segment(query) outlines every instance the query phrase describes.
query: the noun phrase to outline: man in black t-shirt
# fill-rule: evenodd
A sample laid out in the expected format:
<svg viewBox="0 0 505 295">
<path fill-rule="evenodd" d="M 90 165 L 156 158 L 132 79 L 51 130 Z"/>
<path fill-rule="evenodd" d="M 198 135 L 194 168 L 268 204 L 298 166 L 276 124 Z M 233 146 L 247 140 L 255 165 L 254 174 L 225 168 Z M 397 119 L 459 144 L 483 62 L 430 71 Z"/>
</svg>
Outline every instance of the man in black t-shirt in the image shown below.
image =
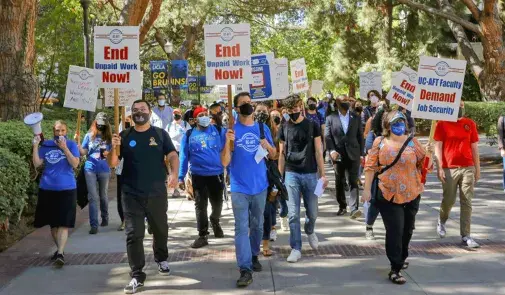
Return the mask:
<svg viewBox="0 0 505 295">
<path fill-rule="evenodd" d="M 193 113 L 196 108 L 200 106 L 200 103 L 197 101 L 199 100 L 192 100 L 191 104 L 192 106 L 190 109 L 186 110 L 185 114 L 183 116 L 183 120 L 190 124 L 193 128 L 195 126 L 195 122 L 194 120 Z"/>
<path fill-rule="evenodd" d="M 323 150 L 320 127 L 302 116 L 301 114 L 302 102 L 298 95 L 292 95 L 283 101 L 289 113 L 290 120 L 281 126 L 279 133 L 280 144 L 279 159 L 279 170 L 282 174 L 285 170 L 285 183 L 288 190 L 289 199 L 288 202 L 288 212 L 290 231 L 290 245 L 292 249 L 291 253 L 287 259 L 288 262 L 297 262 L 301 257 L 301 251 L 302 243 L 300 221 L 300 195 L 302 196 L 306 210 L 306 219 L 304 230 L 308 237 L 309 243 L 312 249 L 316 250 L 318 247 L 318 239 L 314 229 L 318 211 L 318 197 L 314 194 L 319 178 L 323 184 L 323 188 L 327 187 L 328 182 L 325 175 L 323 156 Z"/>
<path fill-rule="evenodd" d="M 171 188 L 176 188 L 179 165 L 178 155 L 167 132 L 159 128 L 150 125 L 151 107 L 145 100 L 138 100 L 133 103 L 131 116 L 136 126 L 122 131 L 120 135 L 114 134 L 112 142 L 114 147 L 120 146 L 120 153 L 123 159 L 122 180 L 122 198 L 126 227 L 128 260 L 131 268 L 131 280 L 124 290 L 128 294 L 137 293 L 144 285 L 146 274 L 142 271 L 145 264 L 144 247 L 143 242 L 145 230 L 144 220 L 146 216 L 153 233 L 153 247 L 155 260 L 158 265 L 158 272 L 162 275 L 170 275 L 170 269 L 167 261 L 168 257 L 167 241 L 168 235 L 168 226 L 166 213 L 168 205 L 166 183 L 168 170 L 167 165 L 171 168 L 168 184 Z M 109 165 L 115 167 L 118 163 L 118 156 L 115 147 L 108 156 Z"/>
</svg>

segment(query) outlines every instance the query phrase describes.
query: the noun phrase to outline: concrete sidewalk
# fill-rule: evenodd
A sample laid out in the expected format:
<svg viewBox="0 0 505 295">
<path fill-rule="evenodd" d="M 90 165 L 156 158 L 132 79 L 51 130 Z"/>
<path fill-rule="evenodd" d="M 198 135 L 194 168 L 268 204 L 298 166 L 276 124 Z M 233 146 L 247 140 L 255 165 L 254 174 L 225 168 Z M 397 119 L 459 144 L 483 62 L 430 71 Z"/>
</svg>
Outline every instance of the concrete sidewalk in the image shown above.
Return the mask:
<svg viewBox="0 0 505 295">
<path fill-rule="evenodd" d="M 172 274 L 169 278 L 157 275 L 152 253 L 152 238 L 146 234 L 145 245 L 148 275 L 145 291 L 139 294 L 505 294 L 505 230 L 502 216 L 505 208 L 505 195 L 501 187 L 501 166 L 488 166 L 483 169 L 483 179 L 479 184 L 474 202 L 473 233 L 483 247 L 475 251 L 468 251 L 460 246 L 459 229 L 459 203 L 455 206 L 448 224 L 448 237 L 442 241 L 437 237 L 435 229 L 440 201 L 441 186 L 430 174 L 426 192 L 423 196 L 411 247 L 410 268 L 404 272 L 409 282 L 403 286 L 392 285 L 387 279 L 389 264 L 383 249 L 385 232 L 380 217 L 375 226 L 377 241 L 365 241 L 363 219 L 353 220 L 335 215 L 338 207 L 334 197 L 333 182 L 320 200 L 320 210 L 316 228 L 320 243 L 318 251 L 311 251 L 304 234 L 303 257 L 298 264 L 288 264 L 285 260 L 290 250 L 288 246 L 289 232 L 278 231 L 279 239 L 273 243 L 275 254 L 269 258 L 260 257 L 264 271 L 254 274 L 254 282 L 248 289 L 235 289 L 235 281 L 239 275 L 236 267 L 233 243 L 233 213 L 224 206 L 222 223 L 225 234 L 225 239 L 214 239 L 211 235 L 209 247 L 197 250 L 190 249 L 189 245 L 197 236 L 194 208 L 194 203 L 181 198 L 169 200 L 169 245 Z M 54 249 L 47 229 L 38 230 L 5 252 L 0 254 L 0 295 L 61 294 L 123 294 L 122 288 L 129 281 L 124 232 L 116 232 L 119 221 L 114 197 L 109 205 L 111 218 L 110 227 L 100 229 L 99 235 L 88 235 L 87 210 L 80 212 L 78 219 L 80 224 L 71 235 L 66 250 L 67 265 L 61 270 L 52 269 L 49 259 Z M 116 192 L 111 180 L 111 196 Z M 328 176 L 332 173 L 328 166 Z"/>
</svg>

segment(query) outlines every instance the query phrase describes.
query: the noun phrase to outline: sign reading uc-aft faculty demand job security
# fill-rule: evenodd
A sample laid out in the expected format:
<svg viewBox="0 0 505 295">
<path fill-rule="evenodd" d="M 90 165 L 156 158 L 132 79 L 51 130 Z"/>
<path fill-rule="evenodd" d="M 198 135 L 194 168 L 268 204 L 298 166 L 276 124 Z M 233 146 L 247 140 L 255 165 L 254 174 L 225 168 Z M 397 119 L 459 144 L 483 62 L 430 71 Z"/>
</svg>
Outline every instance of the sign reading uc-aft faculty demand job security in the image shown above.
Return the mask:
<svg viewBox="0 0 505 295">
<path fill-rule="evenodd" d="M 414 102 L 412 108 L 412 117 L 425 119 L 449 121 L 457 121 L 457 119 L 466 69 L 466 61 L 460 60 L 444 59 L 422 56 L 420 60 L 418 71 L 418 82 L 416 88 Z"/>
<path fill-rule="evenodd" d="M 250 37 L 250 24 L 225 24 L 223 25 L 205 25 L 204 29 L 205 43 L 205 51 L 206 69 L 207 85 L 225 85 L 248 84 L 252 84 Z"/>
<path fill-rule="evenodd" d="M 94 67 L 96 71 L 98 84 L 100 88 L 141 88 L 139 51 L 139 26 L 95 26 L 94 45 Z"/>
<path fill-rule="evenodd" d="M 412 103 L 414 98 L 414 94 L 417 83 L 417 72 L 406 66 L 403 66 L 402 70 L 394 75 L 392 81 L 392 85 L 390 90 L 387 96 L 387 98 L 391 103 L 396 104 L 405 108 L 410 111 L 412 108 Z"/>
</svg>

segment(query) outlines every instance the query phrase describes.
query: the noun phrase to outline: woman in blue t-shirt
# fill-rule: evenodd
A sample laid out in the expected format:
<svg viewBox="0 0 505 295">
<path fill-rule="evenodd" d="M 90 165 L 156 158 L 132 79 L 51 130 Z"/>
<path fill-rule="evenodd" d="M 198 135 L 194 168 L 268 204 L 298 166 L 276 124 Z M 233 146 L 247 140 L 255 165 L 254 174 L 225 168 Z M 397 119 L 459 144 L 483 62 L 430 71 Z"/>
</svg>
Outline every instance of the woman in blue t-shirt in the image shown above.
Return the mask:
<svg viewBox="0 0 505 295">
<path fill-rule="evenodd" d="M 51 259 L 56 267 L 62 267 L 65 263 L 63 254 L 68 235 L 68 228 L 72 228 L 75 226 L 76 212 L 76 201 L 77 197 L 76 182 L 73 169 L 79 165 L 79 151 L 76 143 L 66 139 L 67 131 L 67 125 L 62 121 L 56 121 L 53 127 L 54 138 L 46 140 L 41 143 L 40 137 L 36 136 L 33 141 L 33 155 L 32 160 L 35 168 L 44 167 L 40 180 L 34 226 L 38 228 L 48 225 L 51 227 L 51 234 L 57 247 L 57 251 L 53 255 Z"/>
<path fill-rule="evenodd" d="M 84 169 L 88 192 L 90 229 L 89 234 L 96 234 L 98 231 L 98 197 L 100 200 L 101 221 L 101 226 L 108 226 L 109 217 L 108 212 L 108 198 L 107 194 L 110 175 L 110 169 L 107 163 L 107 155 L 111 148 L 112 130 L 105 113 L 99 112 L 89 131 L 84 138 L 82 144 L 79 148 L 81 156 L 86 154 L 87 158 Z"/>
</svg>

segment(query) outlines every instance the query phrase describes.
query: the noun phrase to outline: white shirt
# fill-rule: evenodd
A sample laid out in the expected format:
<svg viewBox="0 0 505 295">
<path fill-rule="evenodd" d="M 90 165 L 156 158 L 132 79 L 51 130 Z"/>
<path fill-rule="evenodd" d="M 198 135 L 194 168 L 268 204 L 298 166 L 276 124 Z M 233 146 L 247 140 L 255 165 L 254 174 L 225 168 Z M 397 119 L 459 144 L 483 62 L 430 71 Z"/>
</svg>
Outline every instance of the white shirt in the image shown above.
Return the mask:
<svg viewBox="0 0 505 295">
<path fill-rule="evenodd" d="M 170 106 L 165 106 L 163 110 L 159 109 L 159 107 L 157 107 L 153 108 L 153 111 L 151 117 L 151 125 L 161 128 L 167 131 L 168 132 L 169 125 L 170 125 L 173 120 L 173 110 Z"/>
<path fill-rule="evenodd" d="M 345 116 L 340 113 L 340 110 L 339 112 L 339 116 L 342 126 L 343 129 L 345 134 L 347 134 L 349 126 L 350 118 L 350 111 L 347 111 L 346 115 Z"/>
<path fill-rule="evenodd" d="M 185 134 L 187 130 L 191 129 L 191 126 L 186 122 L 181 119 L 179 123 L 177 124 L 174 120 L 170 126 L 168 132 L 174 146 L 177 152 L 181 151 L 180 150 L 181 141 L 184 134 Z"/>
</svg>

